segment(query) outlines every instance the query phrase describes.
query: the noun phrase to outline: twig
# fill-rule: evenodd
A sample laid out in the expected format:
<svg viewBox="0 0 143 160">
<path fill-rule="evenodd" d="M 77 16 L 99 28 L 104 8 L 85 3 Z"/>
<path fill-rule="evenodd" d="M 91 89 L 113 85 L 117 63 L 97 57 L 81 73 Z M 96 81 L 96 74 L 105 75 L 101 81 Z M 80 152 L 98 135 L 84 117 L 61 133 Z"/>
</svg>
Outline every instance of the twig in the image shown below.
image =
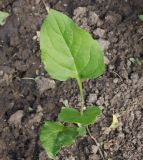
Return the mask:
<svg viewBox="0 0 143 160">
<path fill-rule="evenodd" d="M 90 131 L 88 127 L 86 128 L 88 133 L 91 138 L 99 148 L 98 151 L 99 149 L 99 153 L 102 159 L 105 160 L 105 158 L 100 147 L 98 142 L 97 141 L 95 137 L 94 138 Z"/>
<path fill-rule="evenodd" d="M 119 74 L 114 71 L 111 72 L 115 74 L 120 78 L 121 81 L 123 81 L 123 80 Z"/>
<path fill-rule="evenodd" d="M 29 80 L 34 80 L 35 82 L 35 79 L 33 78 L 27 77 L 22 78 L 20 79 Z"/>
<path fill-rule="evenodd" d="M 43 3 L 47 12 L 49 12 L 50 6 L 44 2 L 46 1 L 44 0 L 42 0 Z"/>
</svg>

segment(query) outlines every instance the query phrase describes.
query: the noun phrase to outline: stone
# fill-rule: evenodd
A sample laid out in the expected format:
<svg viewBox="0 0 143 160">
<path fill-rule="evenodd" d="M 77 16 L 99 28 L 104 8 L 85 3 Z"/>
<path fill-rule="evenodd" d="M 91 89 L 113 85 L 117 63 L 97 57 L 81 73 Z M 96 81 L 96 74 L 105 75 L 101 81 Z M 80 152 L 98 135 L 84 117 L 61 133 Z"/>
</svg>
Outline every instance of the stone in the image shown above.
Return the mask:
<svg viewBox="0 0 143 160">
<path fill-rule="evenodd" d="M 104 38 L 105 34 L 105 30 L 101 29 L 102 28 L 97 28 L 97 29 L 93 31 L 93 33 L 95 36 L 99 36 L 100 38 Z"/>
<path fill-rule="evenodd" d="M 88 102 L 91 103 L 91 104 L 96 102 L 97 100 L 97 95 L 95 94 L 89 94 L 89 98 Z"/>
<path fill-rule="evenodd" d="M 110 62 L 107 56 L 104 56 L 104 62 L 107 66 Z"/>
<path fill-rule="evenodd" d="M 24 115 L 24 114 L 23 110 L 18 110 L 18 111 L 11 115 L 8 121 L 9 124 L 13 126 L 17 127 L 21 126 L 21 121 Z"/>
<path fill-rule="evenodd" d="M 101 47 L 103 51 L 107 51 L 109 47 L 110 43 L 109 41 L 105 40 L 100 38 L 99 40 L 98 38 L 98 41 L 100 45 L 100 47 Z"/>
<path fill-rule="evenodd" d="M 41 78 L 36 80 L 37 86 L 37 87 L 39 90 L 40 94 L 44 93 L 46 90 L 50 89 L 54 89 L 55 87 L 55 81 L 48 78 L 43 77 Z"/>
</svg>

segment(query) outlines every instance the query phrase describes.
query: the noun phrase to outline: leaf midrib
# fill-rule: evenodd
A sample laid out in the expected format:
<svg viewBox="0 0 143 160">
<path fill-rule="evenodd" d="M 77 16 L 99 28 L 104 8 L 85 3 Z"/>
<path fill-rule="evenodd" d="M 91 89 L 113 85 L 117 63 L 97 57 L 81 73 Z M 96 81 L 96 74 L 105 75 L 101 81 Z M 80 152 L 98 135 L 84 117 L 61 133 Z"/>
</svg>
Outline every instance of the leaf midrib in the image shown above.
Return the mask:
<svg viewBox="0 0 143 160">
<path fill-rule="evenodd" d="M 59 23 L 58 22 L 56 16 L 53 14 L 56 21 L 58 25 L 58 27 L 61 33 L 61 35 L 63 35 L 63 36 L 61 36 L 63 39 L 68 49 L 69 49 L 72 58 L 74 63 L 75 71 L 76 71 L 76 76 L 72 78 L 80 79 L 80 76 L 79 77 L 78 70 L 70 48 L 65 38 L 65 34 L 64 33 L 65 33 L 65 30 L 66 30 L 66 25 L 64 19 L 63 19 L 63 21 L 65 25 L 64 33 L 63 34 L 59 26 Z M 73 43 L 73 38 L 72 38 L 72 43 Z M 73 35 L 73 32 L 72 32 L 72 35 Z M 72 36 L 73 37 L 73 36 Z"/>
</svg>

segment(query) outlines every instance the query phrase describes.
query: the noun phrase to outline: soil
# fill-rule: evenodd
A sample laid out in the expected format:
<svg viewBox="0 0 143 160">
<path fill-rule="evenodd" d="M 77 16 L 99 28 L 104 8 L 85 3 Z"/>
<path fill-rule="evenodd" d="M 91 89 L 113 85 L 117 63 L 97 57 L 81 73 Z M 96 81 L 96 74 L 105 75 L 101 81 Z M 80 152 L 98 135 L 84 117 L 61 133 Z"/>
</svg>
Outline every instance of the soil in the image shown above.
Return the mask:
<svg viewBox="0 0 143 160">
<path fill-rule="evenodd" d="M 100 105 L 103 111 L 103 115 L 98 120 L 95 125 L 90 126 L 91 133 L 97 140 L 106 160 L 143 160 L 143 24 L 138 18 L 138 14 L 143 14 L 142 1 L 126 0 L 119 1 L 117 0 L 65 0 L 61 1 L 55 0 L 44 0 L 53 8 L 61 11 L 73 18 L 75 22 L 88 31 L 99 41 L 105 53 L 106 71 L 101 77 L 96 80 L 84 81 L 84 89 L 85 103 Z M 40 54 L 38 38 L 39 30 L 46 13 L 45 7 L 41 0 L 0 0 L 0 10 L 9 11 L 11 15 L 4 26 L 0 27 L 0 160 L 49 160 L 39 141 L 38 136 L 40 128 L 45 120 L 56 120 L 62 104 L 66 101 L 73 106 L 79 106 L 79 93 L 77 85 L 74 80 L 69 80 L 65 82 L 54 81 L 50 79 L 43 69 L 40 59 Z M 57 157 L 57 160 L 102 160 L 98 147 L 88 134 L 86 137 L 77 140 L 73 146 L 67 149 L 63 149 Z M 119 126 L 115 129 L 107 130 L 111 123 L 113 114 L 118 114 Z"/>
</svg>

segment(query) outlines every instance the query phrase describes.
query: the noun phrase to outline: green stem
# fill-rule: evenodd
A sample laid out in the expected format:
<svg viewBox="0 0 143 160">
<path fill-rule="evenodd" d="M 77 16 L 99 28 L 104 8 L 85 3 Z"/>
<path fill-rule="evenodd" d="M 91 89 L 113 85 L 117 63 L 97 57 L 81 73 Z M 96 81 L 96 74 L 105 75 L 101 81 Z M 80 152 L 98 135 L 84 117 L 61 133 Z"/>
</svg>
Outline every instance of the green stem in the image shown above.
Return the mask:
<svg viewBox="0 0 143 160">
<path fill-rule="evenodd" d="M 83 85 L 81 80 L 78 76 L 77 80 L 80 92 L 80 99 L 81 105 L 80 110 L 80 114 L 83 115 L 84 106 L 84 102 L 83 89 Z"/>
</svg>

